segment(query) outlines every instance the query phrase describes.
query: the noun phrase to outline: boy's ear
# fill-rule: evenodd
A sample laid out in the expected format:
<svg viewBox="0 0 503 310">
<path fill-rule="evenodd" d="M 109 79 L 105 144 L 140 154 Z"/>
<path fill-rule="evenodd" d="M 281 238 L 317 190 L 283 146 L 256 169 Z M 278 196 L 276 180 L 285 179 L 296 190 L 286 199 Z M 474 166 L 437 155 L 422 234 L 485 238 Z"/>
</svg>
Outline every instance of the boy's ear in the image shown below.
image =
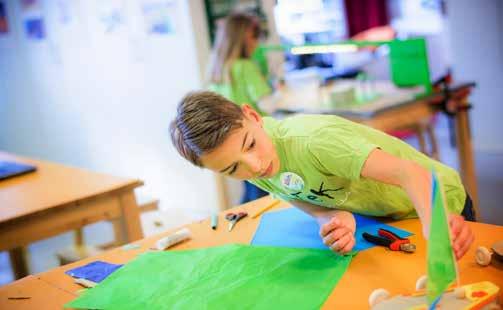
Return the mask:
<svg viewBox="0 0 503 310">
<path fill-rule="evenodd" d="M 241 109 L 245 118 L 257 123 L 260 125 L 262 125 L 263 121 L 261 115 L 253 109 L 250 105 L 246 104 L 245 104 L 241 106 Z"/>
</svg>

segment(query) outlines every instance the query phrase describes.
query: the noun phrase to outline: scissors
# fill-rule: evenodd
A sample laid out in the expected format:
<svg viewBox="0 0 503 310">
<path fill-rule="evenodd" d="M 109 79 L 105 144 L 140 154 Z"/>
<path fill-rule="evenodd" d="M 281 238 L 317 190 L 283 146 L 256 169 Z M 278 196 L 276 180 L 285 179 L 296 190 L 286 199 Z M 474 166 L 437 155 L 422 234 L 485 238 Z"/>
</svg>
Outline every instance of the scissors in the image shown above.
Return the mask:
<svg viewBox="0 0 503 310">
<path fill-rule="evenodd" d="M 387 247 L 393 251 L 402 251 L 408 253 L 412 253 L 416 251 L 416 246 L 410 242 L 409 238 L 402 238 L 390 231 L 382 228 L 378 230 L 378 236 L 373 235 L 365 232 L 362 234 L 363 238 L 369 242 L 379 245 Z"/>
<path fill-rule="evenodd" d="M 225 218 L 230 222 L 228 227 L 228 231 L 230 231 L 234 228 L 235 224 L 243 218 L 247 216 L 249 214 L 246 212 L 241 212 L 237 213 L 230 213 L 226 214 Z"/>
</svg>

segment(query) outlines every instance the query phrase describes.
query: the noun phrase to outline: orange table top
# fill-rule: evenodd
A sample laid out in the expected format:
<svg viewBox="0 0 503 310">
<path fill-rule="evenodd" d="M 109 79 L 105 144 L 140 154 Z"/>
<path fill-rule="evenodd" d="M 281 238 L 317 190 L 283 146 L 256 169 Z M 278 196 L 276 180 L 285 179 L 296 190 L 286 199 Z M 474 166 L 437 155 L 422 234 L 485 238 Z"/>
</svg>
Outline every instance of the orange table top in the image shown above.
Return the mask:
<svg viewBox="0 0 503 310">
<path fill-rule="evenodd" d="M 0 181 L 0 206 L 2 206 L 0 213 L 0 224 L 14 219 L 44 211 L 67 204 L 81 201 L 114 191 L 129 188 L 134 188 L 143 184 L 140 180 L 116 177 L 45 161 L 30 159 L 6 153 L 0 151 L 0 160 L 13 161 L 35 165 L 38 171 Z"/>
<path fill-rule="evenodd" d="M 416 233 L 409 238 L 417 245 L 417 250 L 413 255 L 400 252 L 393 252 L 381 247 L 376 247 L 358 253 L 353 259 L 349 268 L 326 301 L 323 309 L 368 309 L 368 296 L 375 288 L 385 288 L 392 294 L 400 294 L 414 291 L 416 280 L 426 273 L 426 243 L 420 234 L 421 229 L 419 219 L 410 219 L 391 223 L 391 225 Z M 231 243 L 250 243 L 259 222 L 259 218 L 253 219 L 250 215 L 238 223 L 232 232 L 227 231 L 227 223 L 224 219 L 226 211 L 220 214 L 218 230 L 211 230 L 209 219 L 186 225 L 191 231 L 192 239 L 172 247 L 168 251 L 216 246 Z M 465 284 L 489 280 L 503 289 L 503 269 L 501 265 L 493 264 L 486 267 L 478 266 L 474 259 L 475 251 L 477 246 L 489 247 L 495 242 L 503 238 L 503 226 L 498 226 L 479 223 L 469 223 L 476 236 L 475 241 L 469 252 L 459 262 L 459 268 L 461 284 Z M 37 275 L 38 279 L 51 284 L 58 288 L 75 295 L 82 287 L 74 283 L 72 278 L 64 274 L 65 271 L 98 259 L 114 263 L 125 263 L 154 246 L 156 240 L 179 229 L 179 228 L 132 243 L 140 246 L 136 249 L 126 250 L 122 248 L 117 248 L 97 256 L 51 270 Z M 238 210 L 245 210 L 250 214 L 271 203 L 271 197 L 265 197 L 259 200 L 234 208 Z M 287 203 L 283 202 L 274 209 L 288 207 Z"/>
<path fill-rule="evenodd" d="M 28 310 L 37 309 L 37 310 L 62 309 L 64 304 L 74 299 L 77 296 L 64 291 L 33 276 L 28 276 L 9 285 L 0 287 L 0 309 L 24 309 Z"/>
</svg>

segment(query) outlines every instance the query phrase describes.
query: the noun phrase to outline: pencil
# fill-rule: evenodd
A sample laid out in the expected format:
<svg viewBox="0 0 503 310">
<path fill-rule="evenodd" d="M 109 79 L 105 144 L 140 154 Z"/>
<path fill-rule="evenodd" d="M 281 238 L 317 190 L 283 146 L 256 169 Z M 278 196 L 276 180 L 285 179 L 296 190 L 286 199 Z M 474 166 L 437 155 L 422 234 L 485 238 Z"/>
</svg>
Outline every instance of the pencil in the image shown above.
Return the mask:
<svg viewBox="0 0 503 310">
<path fill-rule="evenodd" d="M 252 216 L 252 218 L 255 218 L 259 216 L 270 209 L 274 207 L 281 202 L 279 201 L 281 200 L 275 200 L 270 204 L 264 207 Z"/>
</svg>

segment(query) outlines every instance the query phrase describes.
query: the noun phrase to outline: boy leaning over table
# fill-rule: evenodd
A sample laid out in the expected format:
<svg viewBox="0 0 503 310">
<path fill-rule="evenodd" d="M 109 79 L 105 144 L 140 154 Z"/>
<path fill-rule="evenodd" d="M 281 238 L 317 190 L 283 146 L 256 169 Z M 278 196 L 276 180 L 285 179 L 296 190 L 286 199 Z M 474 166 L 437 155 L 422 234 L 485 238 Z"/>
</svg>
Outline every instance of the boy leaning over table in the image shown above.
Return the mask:
<svg viewBox="0 0 503 310">
<path fill-rule="evenodd" d="M 471 200 L 464 188 L 455 170 L 426 156 L 404 142 L 375 129 L 332 115 L 299 115 L 280 120 L 262 116 L 248 105 L 239 106 L 215 93 L 206 91 L 188 93 L 177 106 L 177 114 L 170 126 L 172 142 L 181 155 L 195 165 L 238 179 L 246 180 L 294 205 L 317 219 L 320 224 L 320 235 L 324 243 L 334 251 L 343 254 L 349 252 L 355 244 L 355 220 L 352 213 L 374 216 L 384 216 L 400 219 L 420 217 L 424 237 L 428 236 L 430 221 L 432 180 L 430 171 L 434 169 L 443 185 L 449 213 L 449 223 L 453 238 L 453 248 L 457 259 L 461 258 L 468 250 L 474 239 L 466 220 L 474 221 L 475 217 Z"/>
</svg>

